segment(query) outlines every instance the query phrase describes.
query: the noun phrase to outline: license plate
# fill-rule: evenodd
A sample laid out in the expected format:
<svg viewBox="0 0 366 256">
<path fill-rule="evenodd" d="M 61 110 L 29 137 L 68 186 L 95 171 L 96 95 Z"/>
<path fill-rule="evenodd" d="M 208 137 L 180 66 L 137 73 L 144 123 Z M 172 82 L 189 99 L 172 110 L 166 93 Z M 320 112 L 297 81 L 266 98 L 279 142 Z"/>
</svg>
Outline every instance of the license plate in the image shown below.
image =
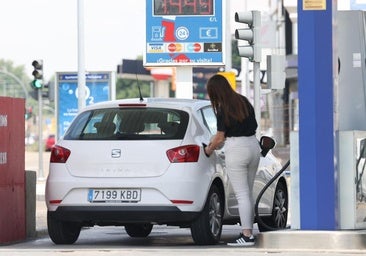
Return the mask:
<svg viewBox="0 0 366 256">
<path fill-rule="evenodd" d="M 127 189 L 89 189 L 88 196 L 88 200 L 89 202 L 100 203 L 107 203 L 111 202 L 118 203 L 124 203 L 126 202 L 131 203 L 135 203 L 140 201 L 141 199 L 141 189 L 131 189 L 125 188 Z"/>
</svg>

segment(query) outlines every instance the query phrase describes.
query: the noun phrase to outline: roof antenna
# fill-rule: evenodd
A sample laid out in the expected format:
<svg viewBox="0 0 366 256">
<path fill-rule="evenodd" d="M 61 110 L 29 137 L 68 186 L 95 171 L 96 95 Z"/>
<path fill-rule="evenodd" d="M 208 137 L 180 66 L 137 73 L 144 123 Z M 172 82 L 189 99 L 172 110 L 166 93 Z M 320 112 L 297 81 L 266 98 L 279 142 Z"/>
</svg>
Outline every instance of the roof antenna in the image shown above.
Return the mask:
<svg viewBox="0 0 366 256">
<path fill-rule="evenodd" d="M 136 79 L 139 92 L 140 100 L 139 98 L 140 102 L 141 102 L 145 101 L 144 100 L 142 96 L 142 95 L 139 82 L 137 72 L 134 74 L 136 75 Z M 137 63 L 136 64 L 137 66 Z"/>
</svg>

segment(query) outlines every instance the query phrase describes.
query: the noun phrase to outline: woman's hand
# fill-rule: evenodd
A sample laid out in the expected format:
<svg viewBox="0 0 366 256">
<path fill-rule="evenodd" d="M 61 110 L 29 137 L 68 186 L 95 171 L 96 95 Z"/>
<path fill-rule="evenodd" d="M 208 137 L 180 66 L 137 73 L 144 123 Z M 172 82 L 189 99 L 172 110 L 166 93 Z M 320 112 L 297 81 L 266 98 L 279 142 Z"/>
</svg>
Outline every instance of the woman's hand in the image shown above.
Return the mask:
<svg viewBox="0 0 366 256">
<path fill-rule="evenodd" d="M 205 152 L 206 155 L 209 156 L 211 155 L 213 151 L 211 145 L 213 144 L 210 143 L 209 145 L 204 148 Z"/>
<path fill-rule="evenodd" d="M 207 147 L 205 147 L 205 154 L 209 156 L 213 153 L 213 151 L 217 149 L 217 148 L 221 148 L 223 143 L 224 143 L 225 139 L 225 133 L 220 131 L 218 131 L 213 137 L 211 140 L 211 141 Z"/>
</svg>

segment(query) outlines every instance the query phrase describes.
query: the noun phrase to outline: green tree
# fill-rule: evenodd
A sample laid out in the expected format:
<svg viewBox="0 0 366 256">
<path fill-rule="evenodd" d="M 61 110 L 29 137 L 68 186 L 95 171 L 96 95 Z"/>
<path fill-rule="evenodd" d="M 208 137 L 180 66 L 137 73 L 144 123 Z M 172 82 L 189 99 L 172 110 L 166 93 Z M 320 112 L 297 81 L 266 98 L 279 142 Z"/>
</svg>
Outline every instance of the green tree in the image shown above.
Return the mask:
<svg viewBox="0 0 366 256">
<path fill-rule="evenodd" d="M 142 81 L 135 79 L 118 78 L 116 82 L 116 99 L 133 98 L 140 98 L 138 86 L 139 87 L 140 86 L 141 93 L 143 98 L 147 97 L 151 97 L 150 92 L 151 84 L 150 86 L 150 81 L 146 81 L 142 80 Z M 135 60 L 142 60 L 143 56 L 142 55 L 138 55 Z"/>
<path fill-rule="evenodd" d="M 148 97 L 150 97 L 150 82 L 146 81 L 139 81 L 132 79 L 125 79 L 119 78 L 117 79 L 116 88 L 116 98 L 118 99 L 131 98 L 138 98 L 140 97 L 139 92 L 139 87 L 140 85 L 141 93 L 143 98 Z"/>
<path fill-rule="evenodd" d="M 0 96 L 16 97 L 25 98 L 29 95 L 27 95 L 31 88 L 28 86 L 31 78 L 26 74 L 24 65 L 16 66 L 14 65 L 13 61 L 9 60 L 0 59 Z"/>
<path fill-rule="evenodd" d="M 235 68 L 241 68 L 241 57 L 239 56 L 238 47 L 237 49 L 238 44 L 238 40 L 234 39 L 230 42 L 232 42 L 232 67 Z"/>
</svg>

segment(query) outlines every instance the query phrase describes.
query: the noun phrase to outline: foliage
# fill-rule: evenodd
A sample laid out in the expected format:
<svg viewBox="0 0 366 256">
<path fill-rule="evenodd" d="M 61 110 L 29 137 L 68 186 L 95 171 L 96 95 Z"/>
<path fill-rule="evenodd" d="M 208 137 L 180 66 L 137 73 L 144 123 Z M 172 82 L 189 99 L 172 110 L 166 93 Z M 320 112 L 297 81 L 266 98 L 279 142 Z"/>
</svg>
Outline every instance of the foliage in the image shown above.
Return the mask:
<svg viewBox="0 0 366 256">
<path fill-rule="evenodd" d="M 26 98 L 26 107 L 29 108 L 29 107 L 33 109 L 33 113 L 38 113 L 38 99 L 37 91 L 32 88 L 30 84 L 31 78 L 27 73 L 24 65 L 16 66 L 14 65 L 13 61 L 9 60 L 0 59 L 0 96 L 22 98 Z M 51 113 L 53 116 L 54 112 L 54 103 L 47 100 L 43 102 L 44 113 L 47 115 Z"/>
<path fill-rule="evenodd" d="M 17 97 L 25 98 L 30 89 L 29 85 L 30 79 L 26 73 L 24 65 L 18 66 L 14 65 L 13 61 L 9 60 L 0 59 L 0 85 L 2 89 L 0 91 L 0 96 Z"/>
<path fill-rule="evenodd" d="M 4 70 L 15 75 L 16 76 L 21 80 L 24 81 L 30 81 L 30 78 L 26 74 L 24 65 L 16 66 L 15 67 L 13 61 L 9 60 L 0 59 L 0 70 Z"/>
<path fill-rule="evenodd" d="M 150 97 L 150 82 L 146 81 L 139 81 L 131 79 L 125 79 L 119 78 L 118 80 L 117 78 L 116 89 L 116 99 L 133 98 L 140 98 L 138 86 L 139 87 L 140 86 L 142 97 Z"/>
<path fill-rule="evenodd" d="M 233 40 L 231 41 L 232 43 L 232 67 L 235 68 L 241 68 L 241 56 L 240 58 L 238 50 L 237 48 L 238 44 L 238 40 Z"/>
</svg>

